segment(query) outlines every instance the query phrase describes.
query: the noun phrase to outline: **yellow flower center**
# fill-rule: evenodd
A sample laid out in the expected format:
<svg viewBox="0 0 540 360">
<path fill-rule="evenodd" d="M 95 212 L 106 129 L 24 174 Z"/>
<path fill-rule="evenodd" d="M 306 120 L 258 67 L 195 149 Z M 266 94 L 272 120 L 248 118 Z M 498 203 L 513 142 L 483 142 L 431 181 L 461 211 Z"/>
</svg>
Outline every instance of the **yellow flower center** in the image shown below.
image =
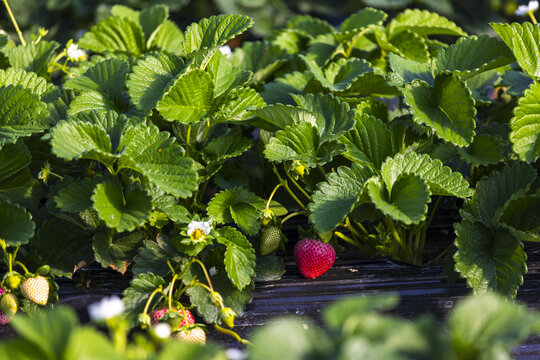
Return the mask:
<svg viewBox="0 0 540 360">
<path fill-rule="evenodd" d="M 190 236 L 193 241 L 201 241 L 204 236 L 204 234 L 202 230 L 198 228 L 194 230 Z"/>
</svg>

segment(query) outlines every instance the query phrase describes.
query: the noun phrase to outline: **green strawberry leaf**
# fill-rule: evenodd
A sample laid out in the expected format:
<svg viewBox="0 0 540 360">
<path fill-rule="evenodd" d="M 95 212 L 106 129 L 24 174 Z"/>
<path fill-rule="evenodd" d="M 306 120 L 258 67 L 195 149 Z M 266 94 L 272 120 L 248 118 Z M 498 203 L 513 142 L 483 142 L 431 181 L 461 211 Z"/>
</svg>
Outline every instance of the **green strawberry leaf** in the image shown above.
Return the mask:
<svg viewBox="0 0 540 360">
<path fill-rule="evenodd" d="M 456 235 L 456 245 L 458 250 L 454 256 L 456 270 L 467 280 L 467 284 L 472 287 L 475 294 L 485 294 L 489 289 L 508 297 L 515 297 L 518 287 L 523 283 L 523 275 L 527 272 L 526 259 L 527 258 L 520 241 L 516 239 L 508 229 L 501 227 L 492 229 L 479 222 L 464 220 L 460 223 L 455 225 Z"/>
<path fill-rule="evenodd" d="M 302 94 L 304 89 L 307 85 L 310 77 L 307 73 L 303 73 L 297 71 L 289 73 L 275 79 L 271 82 L 265 82 L 263 90 L 260 94 L 267 104 L 275 104 L 280 103 L 293 105 L 294 102 L 290 94 Z"/>
<path fill-rule="evenodd" d="M 49 113 L 47 110 L 47 105 L 41 101 L 39 96 L 26 89 L 20 85 L 10 85 L 0 87 L 0 147 L 10 143 L 15 143 L 19 137 L 25 137 L 44 131 L 48 126 L 48 119 Z"/>
<path fill-rule="evenodd" d="M 275 253 L 272 253 L 265 256 L 257 256 L 256 263 L 256 267 L 255 282 L 264 282 L 275 281 L 280 280 L 285 271 L 282 257 L 275 255 Z"/>
<path fill-rule="evenodd" d="M 214 196 L 208 205 L 207 212 L 218 224 L 230 223 L 234 221 L 238 225 L 248 234 L 255 234 L 259 231 L 260 225 L 257 218 L 262 207 L 258 204 L 264 203 L 264 200 L 248 190 L 241 188 L 234 188 L 234 189 L 222 191 Z"/>
<path fill-rule="evenodd" d="M 4 70 L 0 70 L 0 86 L 16 85 L 20 85 L 31 92 L 39 96 L 43 102 L 50 102 L 60 96 L 60 91 L 54 84 L 48 83 L 46 79 L 37 75 L 36 73 L 26 71 L 22 69 L 18 69 L 11 67 Z"/>
<path fill-rule="evenodd" d="M 0 238 L 7 246 L 14 247 L 28 243 L 29 239 L 34 235 L 35 224 L 32 220 L 32 216 L 22 207 L 5 200 L 0 199 Z"/>
<path fill-rule="evenodd" d="M 486 134 L 477 134 L 472 143 L 466 148 L 457 148 L 457 152 L 463 160 L 476 166 L 481 165 L 497 164 L 502 159 L 503 155 L 500 138 L 499 137 Z"/>
<path fill-rule="evenodd" d="M 146 41 L 148 41 L 153 32 L 169 17 L 169 8 L 165 5 L 159 4 L 147 8 L 140 12 L 139 19 L 138 21 L 142 29 L 145 36 Z"/>
<path fill-rule="evenodd" d="M 387 77 L 390 83 L 396 86 L 403 86 L 412 82 L 417 79 L 425 82 L 431 86 L 434 84 L 434 80 L 430 65 L 429 63 L 424 63 L 406 59 L 393 53 L 388 53 L 388 61 L 392 71 L 391 73 L 387 73 Z"/>
<path fill-rule="evenodd" d="M 433 68 L 437 71 L 451 71 L 459 76 L 464 81 L 471 78 L 480 73 L 513 63 L 514 59 L 511 52 L 503 42 L 495 38 L 485 35 L 479 37 L 472 35 L 472 36 L 460 38 L 457 42 L 443 51 L 439 52 L 433 63 Z"/>
<path fill-rule="evenodd" d="M 38 313 L 34 316 L 18 316 L 14 318 L 11 324 L 18 334 L 34 347 L 38 348 L 41 353 L 45 355 L 45 359 L 58 359 L 63 357 L 66 346 L 66 340 L 70 338 L 78 325 L 78 320 L 75 311 L 67 307 L 60 307 L 50 311 L 43 311 Z"/>
<path fill-rule="evenodd" d="M 321 139 L 321 143 L 331 140 L 337 139 L 343 134 L 352 129 L 355 123 L 355 111 L 351 109 L 347 103 L 339 101 L 339 99 L 330 94 L 326 95 L 318 94 L 308 94 L 303 96 L 299 95 L 293 95 L 293 98 L 299 107 L 309 111 L 315 115 L 316 119 L 316 126 Z"/>
<path fill-rule="evenodd" d="M 372 166 L 374 170 L 378 171 L 387 157 L 393 155 L 390 130 L 388 126 L 380 120 L 372 116 L 365 114 L 357 116 L 356 126 L 340 139 L 347 147 L 347 151 L 342 155 L 349 159 L 362 165 L 366 164 Z"/>
<path fill-rule="evenodd" d="M 115 182 L 106 181 L 99 184 L 95 187 L 92 198 L 93 206 L 100 218 L 105 222 L 107 226 L 121 232 L 124 231 L 132 231 L 146 222 L 149 218 L 152 207 L 151 199 L 144 191 L 136 188 L 128 190 L 124 193 L 121 187 Z"/>
<path fill-rule="evenodd" d="M 76 269 L 79 263 L 91 263 L 94 259 L 94 253 L 92 247 L 92 233 L 84 230 L 80 227 L 70 222 L 62 221 L 55 218 L 50 218 L 39 226 L 36 235 L 31 242 L 31 249 L 39 254 L 44 263 L 50 266 L 52 274 L 58 276 L 70 276 Z"/>
<path fill-rule="evenodd" d="M 122 135 L 122 140 L 119 147 L 124 149 L 118 165 L 118 169 L 128 168 L 143 174 L 155 185 L 170 194 L 182 197 L 190 196 L 198 187 L 198 175 L 195 167 L 195 163 L 190 157 L 185 157 L 183 148 L 176 144 L 168 132 L 162 132 L 154 125 L 137 124 L 126 128 Z"/>
<path fill-rule="evenodd" d="M 231 61 L 237 67 L 243 70 L 251 71 L 253 74 L 251 82 L 256 84 L 262 82 L 268 78 L 278 69 L 283 65 L 290 56 L 286 50 L 282 49 L 278 46 L 266 41 L 258 41 L 256 42 L 245 42 L 242 47 L 236 50 L 233 54 Z"/>
<path fill-rule="evenodd" d="M 415 80 L 412 84 L 407 84 L 403 90 L 405 98 L 405 102 L 410 106 L 414 121 L 417 123 L 426 125 L 434 129 L 436 135 L 442 139 L 461 147 L 469 145 L 472 141 L 474 136 L 476 108 L 470 91 L 466 86 L 459 78 L 452 74 L 444 73 L 436 77 L 434 83 L 433 87 L 422 81 Z"/>
<path fill-rule="evenodd" d="M 536 170 L 524 163 L 516 163 L 505 167 L 500 171 L 494 171 L 487 176 L 483 178 L 477 183 L 475 192 L 471 199 L 464 204 L 462 212 L 469 213 L 475 221 L 482 223 L 487 227 L 495 226 L 497 220 L 496 215 L 507 202 L 512 199 L 513 195 L 519 192 L 526 192 L 535 180 L 537 176 Z M 465 217 L 468 214 L 461 214 Z"/>
<path fill-rule="evenodd" d="M 9 50 L 8 55 L 11 66 L 16 69 L 23 69 L 29 72 L 33 72 L 40 76 L 48 77 L 48 66 L 56 49 L 59 47 L 59 43 L 52 41 L 46 41 L 42 40 L 36 44 L 30 43 L 25 46 L 20 45 Z"/>
<path fill-rule="evenodd" d="M 227 135 L 218 137 L 213 139 L 206 145 L 205 152 L 205 157 L 212 161 L 221 161 L 239 156 L 251 148 L 253 144 L 251 140 L 242 136 L 227 134 Z"/>
<path fill-rule="evenodd" d="M 116 350 L 113 344 L 106 335 L 91 327 L 79 327 L 74 330 L 66 346 L 63 357 L 77 359 L 85 358 L 90 359 L 94 359 L 120 356 Z"/>
<path fill-rule="evenodd" d="M 147 112 L 153 109 L 161 98 L 171 82 L 180 72 L 184 68 L 184 63 L 181 58 L 172 55 L 168 56 L 161 53 L 151 52 L 144 57 L 138 60 L 132 69 L 126 84 L 128 89 L 128 93 L 136 107 L 140 110 Z"/>
<path fill-rule="evenodd" d="M 84 74 L 69 80 L 64 84 L 64 88 L 75 90 L 81 93 L 71 102 L 68 114 L 72 115 L 79 112 L 95 110 L 99 109 L 104 110 L 113 110 L 119 113 L 125 112 L 128 105 L 123 96 L 123 92 L 129 68 L 129 64 L 122 59 L 114 59 L 104 60 L 89 68 Z"/>
<path fill-rule="evenodd" d="M 252 279 L 255 274 L 256 257 L 255 252 L 250 243 L 244 235 L 231 227 L 223 227 L 219 229 L 219 235 L 216 240 L 227 247 L 225 253 L 224 262 L 228 277 L 238 290 L 242 290 L 252 282 Z"/>
<path fill-rule="evenodd" d="M 288 105 L 277 104 L 271 105 L 262 108 L 254 109 L 253 111 L 260 119 L 264 120 L 267 124 L 261 124 L 271 130 L 278 129 L 284 129 L 288 126 L 298 124 L 305 122 L 309 123 L 316 127 L 317 123 L 317 120 L 314 114 L 310 111 Z"/>
<path fill-rule="evenodd" d="M 307 15 L 298 15 L 292 18 L 286 23 L 286 27 L 293 30 L 297 31 L 306 37 L 313 38 L 319 35 L 332 33 L 335 31 L 332 25 L 330 25 L 327 21 Z"/>
<path fill-rule="evenodd" d="M 430 192 L 434 195 L 447 196 L 467 197 L 472 195 L 472 191 L 469 187 L 469 184 L 459 172 L 453 172 L 451 168 L 444 166 L 440 160 L 436 159 L 432 159 L 426 154 L 421 155 L 411 152 L 405 155 L 399 154 L 386 160 L 381 167 L 381 174 L 386 184 L 390 189 L 401 174 L 408 173 L 414 174 L 420 177 L 428 184 Z"/>
<path fill-rule="evenodd" d="M 204 115 L 210 110 L 214 96 L 214 85 L 211 76 L 207 73 L 199 69 L 195 69 L 180 75 L 157 104 L 157 109 L 166 120 L 173 121 L 178 121 L 182 123 L 195 123 L 201 120 Z"/>
<path fill-rule="evenodd" d="M 405 30 L 410 30 L 423 36 L 437 35 L 467 36 L 467 33 L 454 23 L 446 18 L 435 13 L 424 10 L 414 9 L 408 9 L 395 17 L 388 25 L 388 32 L 393 35 Z"/>
<path fill-rule="evenodd" d="M 153 273 L 159 276 L 165 276 L 171 271 L 167 263 L 170 262 L 174 268 L 182 259 L 185 255 L 178 252 L 178 251 L 173 245 L 171 240 L 164 234 L 161 233 L 157 236 L 155 241 L 145 240 L 143 242 L 144 246 L 139 248 L 137 254 L 134 259 L 135 264 L 133 266 L 132 270 L 135 275 L 147 273 Z"/>
<path fill-rule="evenodd" d="M 373 202 L 376 208 L 393 219 L 400 221 L 407 225 L 413 224 L 417 224 L 425 219 L 431 194 L 428 186 L 422 178 L 414 174 L 409 173 L 405 173 L 397 177 L 392 185 L 387 188 L 382 184 L 378 178 L 372 178 L 366 184 L 367 193 Z"/>
<path fill-rule="evenodd" d="M 538 315 L 530 313 L 528 309 L 524 306 L 492 293 L 487 293 L 481 296 L 473 296 L 461 301 L 454 309 L 448 320 L 449 329 L 452 336 L 452 346 L 458 358 L 466 358 L 470 353 L 482 354 L 481 357 L 490 358 L 496 358 L 496 356 L 490 356 L 489 351 L 495 348 L 513 349 L 526 339 L 529 330 L 538 324 Z M 500 357 L 505 358 L 506 354 Z"/>
<path fill-rule="evenodd" d="M 104 54 L 110 52 L 138 57 L 145 52 L 145 36 L 141 27 L 137 22 L 125 17 L 110 16 L 100 21 L 87 32 L 83 36 L 78 42 L 80 47 L 96 53 Z"/>
<path fill-rule="evenodd" d="M 359 201 L 364 188 L 365 182 L 376 174 L 370 167 L 358 165 L 354 163 L 350 168 L 341 166 L 337 171 L 328 174 L 326 181 L 321 182 L 317 185 L 318 189 L 312 194 L 312 202 L 307 206 L 311 212 L 309 219 L 314 225 L 317 232 L 324 233 L 333 230 L 355 207 Z"/>
<path fill-rule="evenodd" d="M 526 74 L 520 71 L 509 70 L 504 73 L 502 77 L 502 85 L 510 87 L 505 91 L 510 94 L 517 97 L 522 97 L 525 91 L 530 87 L 533 82 L 531 78 Z"/>
<path fill-rule="evenodd" d="M 218 15 L 203 19 L 198 23 L 194 23 L 187 27 L 185 34 L 185 40 L 183 45 L 185 53 L 188 54 L 200 49 L 218 47 L 223 45 L 231 39 L 242 33 L 253 25 L 253 20 L 246 16 L 240 15 Z"/>
<path fill-rule="evenodd" d="M 232 122 L 235 121 L 244 121 L 253 116 L 250 110 L 264 107 L 266 105 L 262 98 L 256 90 L 249 88 L 241 88 L 237 89 L 234 89 L 223 95 L 215 102 L 220 104 L 219 106 L 219 110 L 213 115 L 217 122 L 219 121 L 223 122 L 228 121 Z"/>
<path fill-rule="evenodd" d="M 22 143 L 22 142 L 18 142 L 14 144 L 10 144 L 3 146 L 0 150 L 0 183 L 5 180 L 14 175 L 18 173 L 29 165 L 31 161 L 31 155 L 27 147 Z"/>
<path fill-rule="evenodd" d="M 498 220 L 502 223 L 519 231 L 524 232 L 529 232 L 528 236 L 530 236 L 529 241 L 539 241 L 540 229 L 540 198 L 539 194 L 534 196 L 525 196 L 513 199 L 507 202 Z"/>
<path fill-rule="evenodd" d="M 367 7 L 351 15 L 341 23 L 339 30 L 340 32 L 344 32 L 358 30 L 367 27 L 371 25 L 381 25 L 387 19 L 387 14 L 383 11 L 368 7 Z"/>
<path fill-rule="evenodd" d="M 184 41 L 184 34 L 175 23 L 169 20 L 167 20 L 159 25 L 147 41 L 146 47 L 150 51 L 160 51 L 166 54 L 173 55 L 183 55 L 182 49 L 182 45 Z"/>
<path fill-rule="evenodd" d="M 264 152 L 265 156 L 269 161 L 276 162 L 281 162 L 289 160 L 297 160 L 303 162 L 309 167 L 315 167 L 330 162 L 332 158 L 343 151 L 345 146 L 334 141 L 323 143 L 319 135 L 317 128 L 308 123 L 300 123 L 297 125 L 289 125 L 283 130 L 278 131 L 266 146 Z"/>
<path fill-rule="evenodd" d="M 109 266 L 122 273 L 126 272 L 128 262 L 131 261 L 137 252 L 137 250 L 142 244 L 146 236 L 143 232 L 138 231 L 122 233 L 115 233 L 109 230 L 102 230 L 95 233 L 92 245 L 96 260 L 104 267 L 109 267 Z"/>
<path fill-rule="evenodd" d="M 514 108 L 514 116 L 510 121 L 511 132 L 510 139 L 513 145 L 513 149 L 518 155 L 521 160 L 529 162 L 533 162 L 537 160 L 540 155 L 540 110 L 538 107 L 538 102 L 540 98 L 540 85 L 534 82 L 530 87 L 518 101 L 518 106 Z"/>
<path fill-rule="evenodd" d="M 150 272 L 151 273 L 143 273 L 139 274 L 131 280 L 130 285 L 123 293 L 123 300 L 125 307 L 124 313 L 127 319 L 134 323 L 137 319 L 138 315 L 143 312 L 147 301 L 154 290 L 160 287 L 164 288 L 166 287 L 166 283 L 163 278 Z M 151 308 L 157 304 L 161 297 L 158 293 L 151 302 Z"/>
<path fill-rule="evenodd" d="M 501 38 L 513 53 L 519 65 L 531 78 L 536 79 L 540 78 L 540 63 L 538 55 L 540 51 L 540 28 L 536 25 L 526 22 L 522 24 L 515 22 L 511 24 L 492 23 L 491 26 L 494 30 Z"/>
<path fill-rule="evenodd" d="M 352 82 L 367 72 L 371 72 L 373 71 L 368 62 L 362 59 L 353 59 L 347 60 L 343 59 L 340 61 L 332 63 L 327 67 L 324 70 L 319 67 L 316 62 L 302 55 L 299 55 L 306 64 L 309 70 L 317 81 L 325 88 L 334 92 L 338 92 L 347 90 L 352 86 Z"/>
<path fill-rule="evenodd" d="M 76 213 L 83 211 L 93 206 L 92 197 L 96 185 L 104 181 L 98 177 L 89 178 L 91 177 L 87 177 L 80 180 L 72 182 L 67 186 L 61 189 L 54 198 L 56 204 L 61 211 Z"/>
<path fill-rule="evenodd" d="M 391 37 L 390 41 L 393 46 L 397 49 L 399 54 L 402 54 L 405 58 L 423 63 L 429 62 L 430 56 L 425 38 L 417 33 L 410 30 L 404 30 Z"/>
</svg>

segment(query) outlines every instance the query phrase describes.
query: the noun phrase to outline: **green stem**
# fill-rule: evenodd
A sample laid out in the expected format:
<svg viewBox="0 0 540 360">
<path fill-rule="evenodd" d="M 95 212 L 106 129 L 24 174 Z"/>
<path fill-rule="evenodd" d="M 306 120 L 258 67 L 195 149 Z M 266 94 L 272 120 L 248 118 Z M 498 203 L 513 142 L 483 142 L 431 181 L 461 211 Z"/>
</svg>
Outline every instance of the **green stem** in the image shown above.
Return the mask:
<svg viewBox="0 0 540 360">
<path fill-rule="evenodd" d="M 157 293 L 163 293 L 161 286 L 157 288 L 156 288 L 152 293 L 148 299 L 145 305 L 145 307 L 143 313 L 146 314 L 147 314 L 149 307 L 154 297 Z"/>
<path fill-rule="evenodd" d="M 362 246 L 360 243 L 353 239 L 347 236 L 341 232 L 339 231 L 334 231 L 334 234 L 346 242 L 356 247 L 362 248 Z"/>
<path fill-rule="evenodd" d="M 175 274 L 172 279 L 169 291 L 168 302 L 168 306 L 169 310 L 172 310 L 172 296 L 174 288 L 174 284 L 178 276 L 178 274 Z"/>
<path fill-rule="evenodd" d="M 393 220 L 389 217 L 387 216 L 385 220 L 392 234 L 392 235 L 397 242 L 400 247 L 407 253 L 407 248 L 403 242 L 394 224 Z"/>
<path fill-rule="evenodd" d="M 29 272 L 25 265 L 19 261 L 14 261 L 16 265 L 17 264 L 20 267 L 25 271 L 25 275 L 29 273 Z"/>
<path fill-rule="evenodd" d="M 537 21 L 534 15 L 534 11 L 529 11 L 528 14 L 530 17 L 533 24 L 536 25 L 537 23 Z"/>
<path fill-rule="evenodd" d="M 169 268 L 170 269 L 172 274 L 175 275 L 176 273 L 175 269 L 173 268 L 170 262 L 171 261 L 167 261 L 167 264 Z"/>
<path fill-rule="evenodd" d="M 326 173 L 323 167 L 319 165 L 318 168 L 324 177 L 326 178 Z"/>
<path fill-rule="evenodd" d="M 8 255 L 8 272 L 12 272 L 13 270 L 13 266 L 12 262 L 13 260 L 12 255 L 10 252 Z"/>
<path fill-rule="evenodd" d="M 306 210 L 306 206 L 302 203 L 290 188 L 288 185 L 287 181 L 282 178 L 279 173 L 279 172 L 274 164 L 272 164 L 274 173 L 275 173 L 279 180 L 283 185 L 286 190 L 289 194 L 297 203 L 303 210 Z"/>
<path fill-rule="evenodd" d="M 218 331 L 224 334 L 229 335 L 233 337 L 239 342 L 245 345 L 251 345 L 251 343 L 247 340 L 243 339 L 235 332 L 231 330 L 227 329 L 224 328 L 216 324 L 214 324 L 214 328 Z"/>
<path fill-rule="evenodd" d="M 429 266 L 435 263 L 439 260 L 451 249 L 454 244 L 452 244 L 449 246 L 438 255 L 434 258 L 426 263 L 425 266 Z"/>
<path fill-rule="evenodd" d="M 199 264 L 203 271 L 205 276 L 208 283 L 209 288 L 212 293 L 214 290 L 208 273 L 205 266 L 200 260 L 196 259 L 192 259 L 192 262 L 196 262 Z"/>
<path fill-rule="evenodd" d="M 186 140 L 185 157 L 188 157 L 189 155 L 190 145 L 190 141 L 192 126 L 193 125 L 189 124 L 187 129 Z"/>
<path fill-rule="evenodd" d="M 310 196 L 298 183 L 289 173 L 290 172 L 286 172 L 286 173 L 288 177 L 291 181 L 300 191 L 307 199 L 311 201 L 311 197 Z"/>
<path fill-rule="evenodd" d="M 202 199 L 206 190 L 209 181 L 208 180 L 204 182 L 200 191 L 199 199 L 197 200 L 196 198 L 198 197 L 194 197 L 194 200 L 199 203 L 202 202 Z"/>
<path fill-rule="evenodd" d="M 278 183 L 273 190 L 268 199 L 266 205 L 265 209 L 268 210 L 271 203 L 272 199 L 274 196 L 279 187 L 282 186 L 282 183 Z"/>
<path fill-rule="evenodd" d="M 293 217 L 298 215 L 302 215 L 306 213 L 302 211 L 298 211 L 300 212 L 294 212 L 289 214 L 284 218 L 282 219 L 281 224 L 285 223 L 288 220 Z"/>
<path fill-rule="evenodd" d="M 14 16 L 7 0 L 3 0 L 4 4 L 12 22 L 15 28 L 20 40 L 22 45 L 26 47 L 26 43 L 23 37 L 22 33 Z"/>
</svg>

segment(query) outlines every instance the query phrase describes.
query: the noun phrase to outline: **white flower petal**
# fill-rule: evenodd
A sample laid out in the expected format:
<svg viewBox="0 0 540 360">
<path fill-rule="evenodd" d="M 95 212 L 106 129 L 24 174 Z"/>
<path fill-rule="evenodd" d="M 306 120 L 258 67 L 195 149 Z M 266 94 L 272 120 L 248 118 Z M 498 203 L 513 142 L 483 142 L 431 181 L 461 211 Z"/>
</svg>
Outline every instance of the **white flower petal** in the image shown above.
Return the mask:
<svg viewBox="0 0 540 360">
<path fill-rule="evenodd" d="M 104 298 L 100 301 L 92 304 L 88 306 L 88 311 L 90 318 L 94 321 L 100 321 L 109 319 L 117 316 L 121 314 L 124 310 L 124 304 L 122 300 L 117 296 L 113 296 L 108 298 Z"/>
<path fill-rule="evenodd" d="M 156 336 L 162 339 L 164 339 L 169 338 L 172 332 L 172 330 L 170 326 L 166 323 L 162 323 L 164 322 L 157 324 L 154 328 L 154 332 Z"/>
<path fill-rule="evenodd" d="M 188 229 L 187 234 L 190 235 L 196 230 L 198 229 L 205 235 L 209 235 L 211 231 L 212 227 L 211 225 L 212 221 L 208 221 L 191 221 L 188 225 Z"/>
<path fill-rule="evenodd" d="M 223 55 L 230 59 L 232 55 L 232 51 L 230 47 L 227 45 L 223 45 L 225 46 L 220 47 L 220 49 L 219 49 Z"/>
</svg>

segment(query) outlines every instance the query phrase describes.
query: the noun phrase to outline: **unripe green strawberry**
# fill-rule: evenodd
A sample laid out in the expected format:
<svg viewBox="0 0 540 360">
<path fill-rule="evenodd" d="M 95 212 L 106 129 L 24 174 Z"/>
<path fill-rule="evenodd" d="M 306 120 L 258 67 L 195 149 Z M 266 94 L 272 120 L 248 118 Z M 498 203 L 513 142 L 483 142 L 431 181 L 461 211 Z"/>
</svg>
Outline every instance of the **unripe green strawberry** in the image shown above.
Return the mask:
<svg viewBox="0 0 540 360">
<path fill-rule="evenodd" d="M 13 271 L 9 272 L 4 275 L 3 282 L 6 288 L 10 290 L 14 290 L 18 289 L 22 280 L 22 276 L 17 272 L 16 271 Z"/>
<path fill-rule="evenodd" d="M 237 314 L 234 310 L 228 307 L 225 307 L 221 309 L 221 318 L 224 324 L 230 328 L 234 328 L 234 323 L 235 317 Z"/>
<path fill-rule="evenodd" d="M 33 302 L 39 305 L 46 305 L 48 300 L 49 292 L 49 284 L 46 278 L 42 276 L 38 275 L 39 276 L 29 278 L 22 283 L 21 288 L 21 292 L 24 297 Z"/>
<path fill-rule="evenodd" d="M 14 316 L 18 309 L 19 302 L 15 294 L 10 293 L 6 293 L 1 297 L 0 302 L 0 311 L 9 317 Z"/>
<path fill-rule="evenodd" d="M 173 336 L 180 341 L 189 343 L 194 344 L 204 345 L 206 342 L 206 334 L 203 329 L 199 327 L 177 331 Z"/>
<path fill-rule="evenodd" d="M 260 248 L 259 250 L 261 255 L 266 255 L 276 250 L 279 246 L 281 242 L 281 231 L 276 227 L 268 227 L 263 230 L 260 239 Z"/>
</svg>

